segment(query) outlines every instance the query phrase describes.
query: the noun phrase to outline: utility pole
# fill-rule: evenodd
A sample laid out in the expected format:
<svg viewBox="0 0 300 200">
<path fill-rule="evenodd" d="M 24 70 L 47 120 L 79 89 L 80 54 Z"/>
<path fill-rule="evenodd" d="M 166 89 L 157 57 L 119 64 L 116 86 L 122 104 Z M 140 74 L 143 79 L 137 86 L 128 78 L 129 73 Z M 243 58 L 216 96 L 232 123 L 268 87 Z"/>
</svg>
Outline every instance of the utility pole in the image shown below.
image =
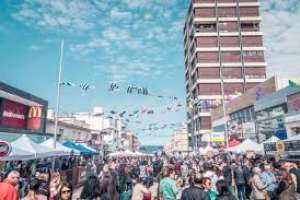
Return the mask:
<svg viewBox="0 0 300 200">
<path fill-rule="evenodd" d="M 60 55 L 59 66 L 58 76 L 57 89 L 57 95 L 56 104 L 55 121 L 55 128 L 54 137 L 53 148 L 56 148 L 57 133 L 58 125 L 59 110 L 60 102 L 60 92 L 61 80 L 62 68 L 63 56 L 64 44 L 64 40 L 62 40 L 61 43 Z"/>
</svg>

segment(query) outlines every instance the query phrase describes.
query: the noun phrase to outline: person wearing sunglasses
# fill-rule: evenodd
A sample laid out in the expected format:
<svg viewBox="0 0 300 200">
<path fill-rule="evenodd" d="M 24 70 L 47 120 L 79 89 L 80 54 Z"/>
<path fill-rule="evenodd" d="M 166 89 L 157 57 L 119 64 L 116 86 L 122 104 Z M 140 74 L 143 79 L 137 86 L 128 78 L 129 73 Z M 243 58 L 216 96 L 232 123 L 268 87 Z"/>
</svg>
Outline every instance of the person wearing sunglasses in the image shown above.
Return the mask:
<svg viewBox="0 0 300 200">
<path fill-rule="evenodd" d="M 63 182 L 61 185 L 58 198 L 56 199 L 61 200 L 70 200 L 72 199 L 73 189 L 72 185 L 71 184 L 67 182 Z"/>
<path fill-rule="evenodd" d="M 17 171 L 11 171 L 7 176 L 7 177 L 4 181 L 0 183 L 0 199 L 3 200 L 18 200 L 19 198 L 19 194 L 17 190 L 17 187 L 19 183 L 20 179 L 20 173 Z"/>
</svg>

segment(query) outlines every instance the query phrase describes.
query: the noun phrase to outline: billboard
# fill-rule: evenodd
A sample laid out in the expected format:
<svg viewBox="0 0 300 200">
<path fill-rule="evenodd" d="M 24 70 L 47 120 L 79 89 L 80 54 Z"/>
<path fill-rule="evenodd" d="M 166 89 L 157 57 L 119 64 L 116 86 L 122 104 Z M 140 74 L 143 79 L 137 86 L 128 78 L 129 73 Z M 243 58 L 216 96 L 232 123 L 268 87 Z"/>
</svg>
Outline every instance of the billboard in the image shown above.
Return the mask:
<svg viewBox="0 0 300 200">
<path fill-rule="evenodd" d="M 44 119 L 43 118 L 43 107 L 35 106 L 30 106 L 22 104 L 12 101 L 6 99 L 2 99 L 1 103 L 0 118 L 0 128 L 5 128 L 22 130 L 37 131 L 37 132 L 42 131 Z"/>
<path fill-rule="evenodd" d="M 11 101 L 3 99 L 2 102 L 2 111 L 1 115 L 0 124 L 1 127 L 10 128 L 22 129 L 26 129 L 26 124 L 28 109 L 28 107 L 24 105 Z"/>
</svg>

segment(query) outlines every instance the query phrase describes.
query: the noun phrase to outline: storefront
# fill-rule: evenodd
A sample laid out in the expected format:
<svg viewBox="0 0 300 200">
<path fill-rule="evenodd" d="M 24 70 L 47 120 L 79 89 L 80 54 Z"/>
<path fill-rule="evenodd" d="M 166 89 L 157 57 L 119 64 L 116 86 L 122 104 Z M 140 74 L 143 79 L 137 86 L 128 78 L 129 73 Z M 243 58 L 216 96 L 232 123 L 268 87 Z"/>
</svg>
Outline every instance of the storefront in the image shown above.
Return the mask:
<svg viewBox="0 0 300 200">
<path fill-rule="evenodd" d="M 287 97 L 287 101 L 288 113 L 286 117 L 286 121 L 285 121 L 288 133 L 288 134 L 290 137 L 297 134 L 300 134 L 300 91 L 298 92 L 297 92 L 288 96 Z"/>
<path fill-rule="evenodd" d="M 37 135 L 41 136 L 41 135 L 45 136 L 46 124 L 46 115 L 48 103 L 47 101 L 26 92 L 8 85 L 0 81 L 0 138 L 2 139 L 9 138 L 13 139 L 18 137 L 21 134 L 31 134 L 32 136 Z"/>
<path fill-rule="evenodd" d="M 290 124 L 294 123 L 294 119 L 300 119 L 297 116 L 291 119 L 291 117 L 299 111 L 292 112 L 291 110 L 297 110 L 299 105 L 299 101 L 294 97 L 292 95 L 300 92 L 300 87 L 296 86 L 289 86 L 262 98 L 255 103 L 256 121 L 256 125 L 257 131 L 259 135 L 260 141 L 263 141 L 268 138 L 274 135 L 283 140 L 288 138 L 295 134 L 290 133 L 292 129 Z M 291 96 L 294 98 L 290 98 L 290 103 L 288 103 L 289 96 Z"/>
</svg>

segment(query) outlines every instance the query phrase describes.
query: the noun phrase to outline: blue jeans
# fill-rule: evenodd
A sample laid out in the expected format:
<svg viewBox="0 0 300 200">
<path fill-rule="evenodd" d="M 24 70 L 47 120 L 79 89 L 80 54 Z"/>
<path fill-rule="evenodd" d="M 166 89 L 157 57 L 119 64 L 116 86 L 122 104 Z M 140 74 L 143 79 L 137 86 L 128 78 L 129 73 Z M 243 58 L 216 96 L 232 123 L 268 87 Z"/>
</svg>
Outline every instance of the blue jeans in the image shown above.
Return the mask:
<svg viewBox="0 0 300 200">
<path fill-rule="evenodd" d="M 238 197 L 239 200 L 246 200 L 246 188 L 244 184 L 240 185 L 237 185 L 237 189 Z"/>
</svg>

